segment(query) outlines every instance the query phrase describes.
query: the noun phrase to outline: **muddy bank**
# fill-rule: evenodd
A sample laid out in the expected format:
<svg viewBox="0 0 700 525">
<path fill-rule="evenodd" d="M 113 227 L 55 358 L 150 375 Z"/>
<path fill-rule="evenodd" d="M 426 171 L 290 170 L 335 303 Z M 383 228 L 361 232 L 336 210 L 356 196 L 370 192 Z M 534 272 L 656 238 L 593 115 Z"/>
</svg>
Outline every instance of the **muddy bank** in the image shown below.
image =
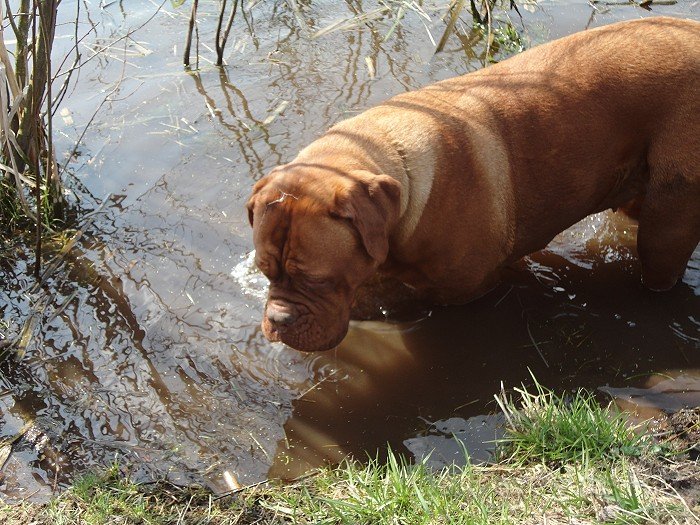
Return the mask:
<svg viewBox="0 0 700 525">
<path fill-rule="evenodd" d="M 696 523 L 700 509 L 700 466 L 690 449 L 699 446 L 700 410 L 685 410 L 658 420 L 655 427 L 656 445 L 628 460 L 612 451 L 606 461 L 567 462 L 548 465 L 538 456 L 513 458 L 493 465 L 479 467 L 471 466 L 449 470 L 428 470 L 425 464 L 409 466 L 398 463 L 395 456 L 390 456 L 389 464 L 373 463 L 365 467 L 356 464 L 344 465 L 334 470 L 317 470 L 284 485 L 272 482 L 238 489 L 216 497 L 199 486 L 182 487 L 166 481 L 136 485 L 127 480 L 130 474 L 128 467 L 112 467 L 108 472 L 83 478 L 62 495 L 43 505 L 0 506 L 0 514 L 9 522 L 54 523 L 58 515 L 65 524 L 172 522 L 213 524 L 284 523 L 395 523 L 397 519 L 407 523 L 447 520 L 489 524 L 497 520 L 502 523 L 592 523 L 613 522 Z"/>
</svg>

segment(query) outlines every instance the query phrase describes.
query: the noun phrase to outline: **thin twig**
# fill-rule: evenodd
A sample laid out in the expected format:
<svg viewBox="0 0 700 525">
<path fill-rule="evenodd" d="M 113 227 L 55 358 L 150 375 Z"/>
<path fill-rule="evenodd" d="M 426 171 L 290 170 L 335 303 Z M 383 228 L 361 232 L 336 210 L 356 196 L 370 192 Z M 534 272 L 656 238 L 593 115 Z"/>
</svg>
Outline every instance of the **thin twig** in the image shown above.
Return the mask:
<svg viewBox="0 0 700 525">
<path fill-rule="evenodd" d="M 323 378 L 303 392 L 297 399 L 300 399 L 307 395 L 310 392 L 315 389 L 330 378 L 337 373 L 337 370 L 335 370 L 327 376 Z"/>
<path fill-rule="evenodd" d="M 80 1 L 76 2 L 76 9 L 74 29 L 74 44 L 72 48 L 66 52 L 66 54 L 56 70 L 54 81 L 58 80 L 62 76 L 66 76 L 60 89 L 54 98 L 53 107 L 57 110 L 68 91 L 69 84 L 74 72 L 77 71 L 80 73 L 82 54 L 80 53 L 79 46 L 86 37 L 97 30 L 94 26 L 82 36 L 78 37 L 80 16 Z M 75 57 L 71 66 L 68 70 L 61 72 L 69 56 L 72 51 L 75 51 Z M 49 117 L 53 118 L 54 114 Z"/>
<path fill-rule="evenodd" d="M 237 10 L 239 0 L 232 0 L 234 1 L 232 10 L 229 16 L 225 30 L 220 40 L 219 34 L 220 36 L 221 17 L 219 21 L 219 25 L 217 28 L 217 66 L 223 66 L 223 54 Z M 223 16 L 225 1 L 222 4 L 221 15 Z"/>
<path fill-rule="evenodd" d="M 7 17 L 11 27 L 12 27 L 16 39 L 19 39 L 20 34 L 19 30 L 14 21 L 14 16 L 12 12 L 9 0 L 5 0 L 5 4 L 7 13 Z M 0 20 L 2 19 L 0 16 Z"/>
<path fill-rule="evenodd" d="M 47 77 L 46 93 L 47 113 L 47 134 L 46 141 L 47 151 L 45 181 L 45 190 L 47 201 L 54 211 L 54 207 L 60 204 L 58 200 L 53 200 L 61 198 L 58 187 L 53 188 L 53 193 L 51 187 L 54 164 L 53 157 L 53 150 L 52 101 L 52 91 L 53 79 L 51 75 L 52 70 L 51 53 L 52 44 L 49 40 L 50 29 L 55 26 L 55 18 L 57 10 L 56 0 L 51 0 L 49 14 L 51 18 L 47 20 L 45 15 L 42 16 L 40 11 L 40 22 L 42 26 L 41 33 L 45 42 Z M 56 182 L 58 178 L 53 178 Z"/>
<path fill-rule="evenodd" d="M 529 321 L 530 320 L 526 319 L 526 326 L 528 334 L 529 337 L 533 345 L 547 368 L 549 368 L 549 365 L 542 352 L 538 344 L 534 338 L 531 331 Z"/>
<path fill-rule="evenodd" d="M 20 94 L 20 89 L 4 40 L 4 29 L 2 24 L 0 24 L 0 59 L 7 72 L 7 82 L 10 88 L 11 96 L 14 98 Z M 8 4 L 7 8 L 8 18 L 12 21 L 12 14 Z M 2 18 L 2 7 L 0 4 L 0 21 Z M 15 27 L 13 22 L 13 28 Z"/>
<path fill-rule="evenodd" d="M 123 62 L 121 75 L 114 87 L 102 100 L 84 128 L 75 145 L 71 151 L 62 167 L 61 172 L 65 171 L 70 160 L 75 156 L 80 145 L 85 135 L 102 107 L 106 102 L 111 100 L 110 98 L 120 87 L 125 77 L 126 61 Z M 125 48 L 126 50 L 126 43 Z"/>
<path fill-rule="evenodd" d="M 492 21 L 491 10 L 489 0 L 483 0 L 484 5 L 485 3 L 487 14 L 487 31 L 486 52 L 484 60 L 484 67 L 486 67 L 490 61 L 490 57 L 492 37 Z"/>
<path fill-rule="evenodd" d="M 94 54 L 81 63 L 82 67 L 97 57 L 103 57 L 102 52 L 104 52 L 123 40 L 132 38 L 130 37 L 134 34 L 151 22 L 160 12 L 168 0 L 163 0 L 157 7 L 151 16 L 138 26 L 130 30 L 120 37 L 113 40 L 107 45 L 99 47 L 97 51 L 93 53 Z"/>
</svg>

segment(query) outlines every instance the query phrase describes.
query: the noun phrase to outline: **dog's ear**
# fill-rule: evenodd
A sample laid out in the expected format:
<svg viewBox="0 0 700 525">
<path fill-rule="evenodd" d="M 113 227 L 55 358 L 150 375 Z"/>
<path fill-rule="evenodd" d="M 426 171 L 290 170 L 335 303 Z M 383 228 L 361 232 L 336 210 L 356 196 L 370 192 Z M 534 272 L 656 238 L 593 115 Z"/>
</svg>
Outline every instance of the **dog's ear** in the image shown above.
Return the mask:
<svg viewBox="0 0 700 525">
<path fill-rule="evenodd" d="M 253 194 L 248 200 L 246 204 L 246 206 L 248 213 L 248 219 L 251 227 L 253 226 L 254 210 L 256 196 Z"/>
<path fill-rule="evenodd" d="M 400 182 L 387 175 L 376 175 L 363 171 L 352 171 L 353 183 L 337 192 L 335 206 L 331 213 L 336 216 L 350 220 L 359 233 L 367 253 L 379 264 L 385 261 L 389 251 L 389 231 L 399 217 L 401 190 Z"/>
<path fill-rule="evenodd" d="M 262 188 L 268 184 L 269 180 L 269 175 L 261 179 L 254 185 L 252 194 L 248 200 L 246 206 L 248 213 L 248 218 L 251 228 L 253 225 L 254 213 L 254 209 L 257 195 Z"/>
</svg>

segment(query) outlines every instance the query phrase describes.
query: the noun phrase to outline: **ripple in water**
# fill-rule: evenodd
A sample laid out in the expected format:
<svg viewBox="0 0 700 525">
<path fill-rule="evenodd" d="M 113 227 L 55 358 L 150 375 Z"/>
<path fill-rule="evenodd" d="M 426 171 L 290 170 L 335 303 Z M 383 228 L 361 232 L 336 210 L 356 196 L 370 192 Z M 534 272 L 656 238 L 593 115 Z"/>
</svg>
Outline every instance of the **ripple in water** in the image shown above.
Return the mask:
<svg viewBox="0 0 700 525">
<path fill-rule="evenodd" d="M 248 253 L 240 256 L 241 261 L 231 270 L 230 275 L 240 285 L 241 289 L 245 295 L 259 299 L 264 302 L 268 292 L 269 282 L 265 277 L 255 266 L 255 249 Z"/>
</svg>

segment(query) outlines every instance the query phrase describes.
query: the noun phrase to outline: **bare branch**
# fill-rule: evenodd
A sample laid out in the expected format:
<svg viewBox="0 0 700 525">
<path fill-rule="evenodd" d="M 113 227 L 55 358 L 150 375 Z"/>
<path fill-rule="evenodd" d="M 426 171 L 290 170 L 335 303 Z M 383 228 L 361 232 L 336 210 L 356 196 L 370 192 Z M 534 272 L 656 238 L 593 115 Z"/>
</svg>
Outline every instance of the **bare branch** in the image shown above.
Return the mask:
<svg viewBox="0 0 700 525">
<path fill-rule="evenodd" d="M 192 37 L 194 27 L 196 23 L 196 18 L 198 6 L 198 0 L 193 0 L 192 8 L 190 16 L 188 29 L 185 48 L 184 51 L 183 61 L 185 66 L 188 67 L 190 66 L 190 56 Z"/>
<path fill-rule="evenodd" d="M 223 54 L 228 38 L 237 10 L 238 4 L 238 0 L 233 0 L 233 6 L 227 22 L 225 30 L 222 35 L 222 26 L 227 2 L 226 0 L 222 0 L 219 16 L 216 34 L 216 42 L 215 40 L 217 59 L 216 66 L 223 66 Z"/>
</svg>

